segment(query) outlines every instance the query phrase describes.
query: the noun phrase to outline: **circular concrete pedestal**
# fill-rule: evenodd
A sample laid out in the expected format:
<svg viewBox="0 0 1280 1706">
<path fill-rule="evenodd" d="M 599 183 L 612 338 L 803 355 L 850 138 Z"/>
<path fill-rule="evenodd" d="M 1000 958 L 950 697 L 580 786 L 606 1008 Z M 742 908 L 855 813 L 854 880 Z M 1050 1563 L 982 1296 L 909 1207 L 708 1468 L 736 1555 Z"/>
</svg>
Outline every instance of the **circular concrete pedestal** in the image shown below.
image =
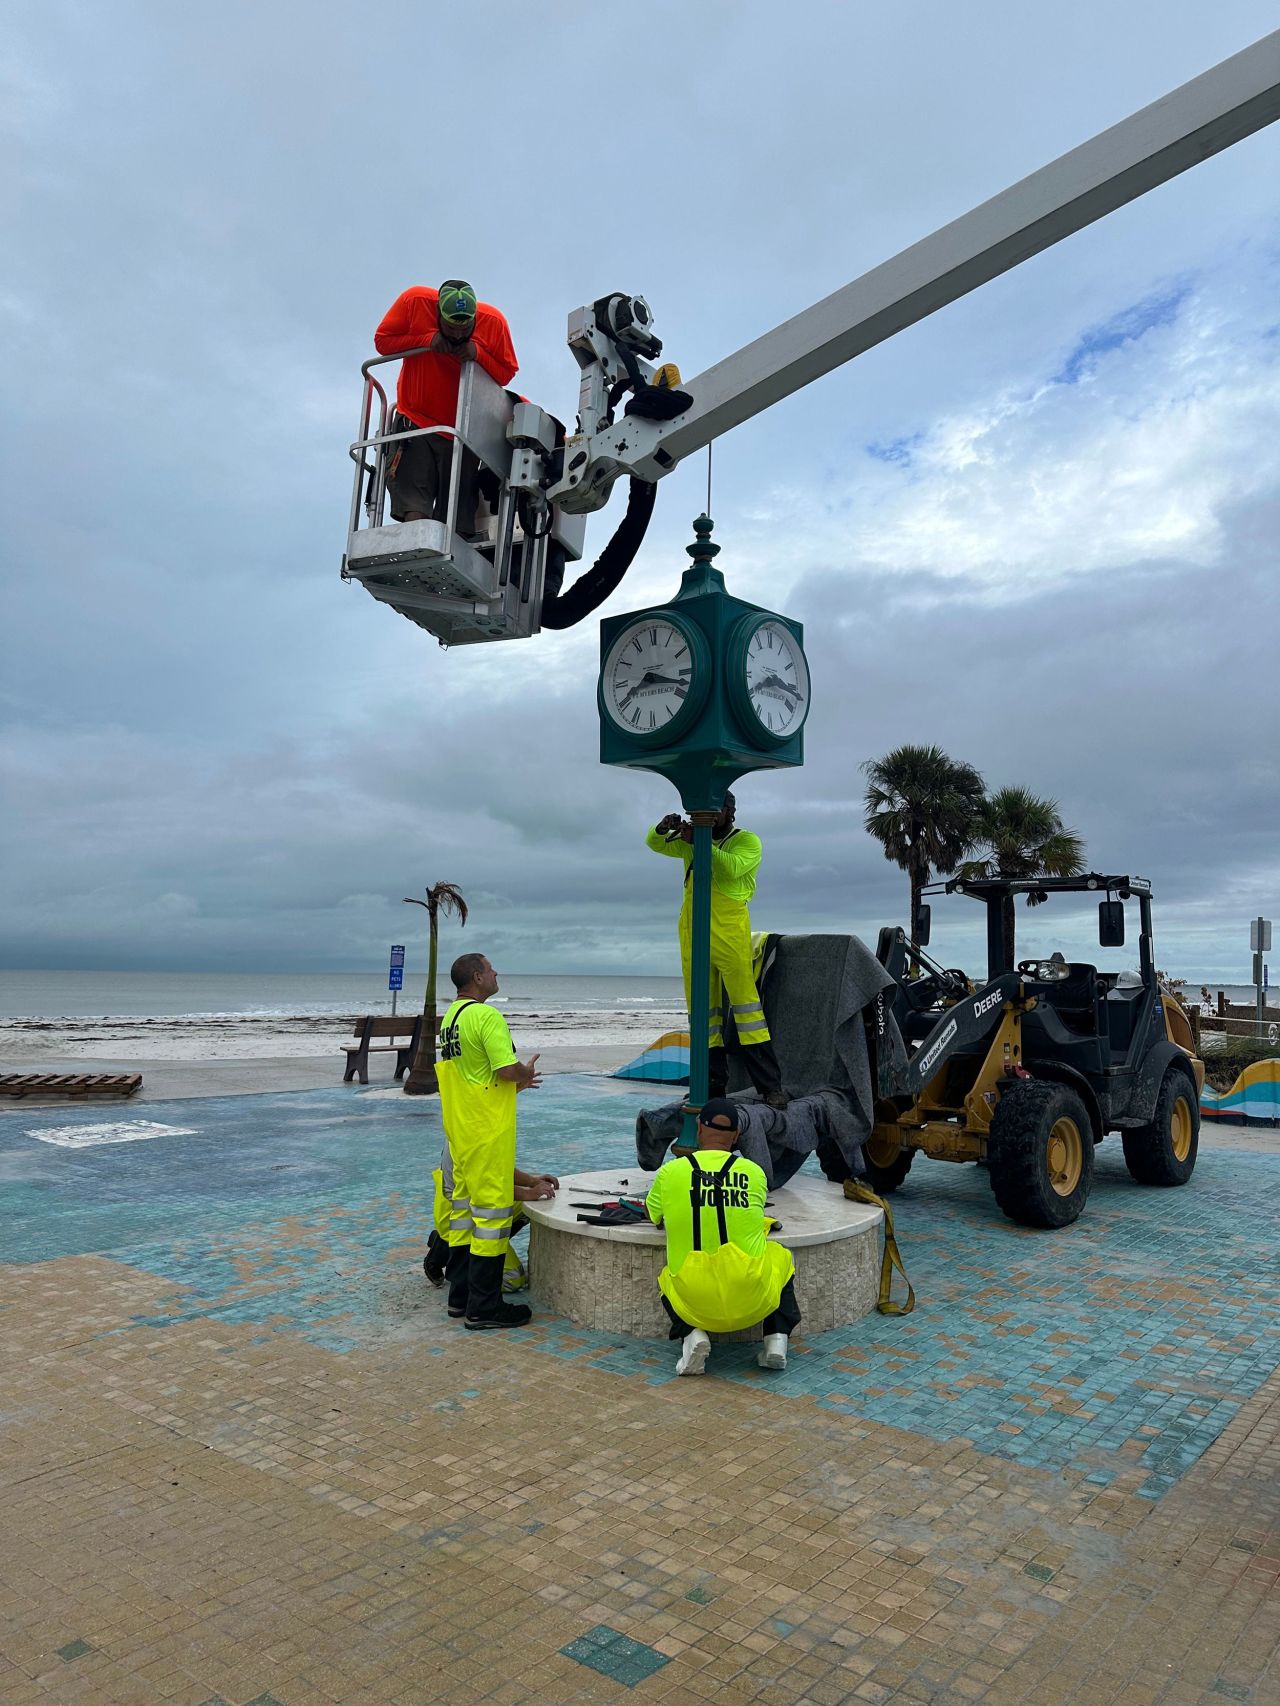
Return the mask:
<svg viewBox="0 0 1280 1706">
<path fill-rule="evenodd" d="M 576 1215 L 592 1211 L 569 1206 L 576 1202 L 603 1203 L 609 1196 L 645 1197 L 654 1175 L 635 1170 L 582 1173 L 562 1178 L 555 1200 L 521 1205 L 530 1223 L 530 1289 L 536 1309 L 564 1316 L 585 1327 L 644 1338 L 666 1338 L 669 1328 L 656 1283 L 665 1258 L 665 1233 L 646 1222 L 632 1228 L 590 1226 L 578 1222 Z M 883 1213 L 876 1207 L 848 1202 L 839 1187 L 818 1176 L 804 1176 L 769 1193 L 769 1213 L 781 1223 L 773 1237 L 793 1251 L 796 1269 L 795 1287 L 803 1318 L 797 1337 L 851 1323 L 874 1311 L 879 1289 Z M 743 1340 L 759 1339 L 759 1327 L 725 1337 Z"/>
</svg>

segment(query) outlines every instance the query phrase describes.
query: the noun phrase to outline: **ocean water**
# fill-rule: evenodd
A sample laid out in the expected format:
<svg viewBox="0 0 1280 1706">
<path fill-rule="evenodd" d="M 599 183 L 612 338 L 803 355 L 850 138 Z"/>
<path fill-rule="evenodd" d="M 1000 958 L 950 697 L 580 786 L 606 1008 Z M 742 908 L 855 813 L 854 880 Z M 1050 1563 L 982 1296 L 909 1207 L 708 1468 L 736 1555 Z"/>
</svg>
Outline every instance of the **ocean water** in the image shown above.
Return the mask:
<svg viewBox="0 0 1280 1706">
<path fill-rule="evenodd" d="M 32 1056 L 206 1059 L 325 1054 L 350 1031 L 355 1016 L 393 1011 L 386 973 L 236 973 L 0 971 L 0 1057 Z M 493 1003 L 506 1014 L 518 1046 L 525 1050 L 556 1045 L 642 1047 L 663 1032 L 685 1024 L 682 982 L 674 977 L 516 976 L 505 977 Z M 424 998 L 423 976 L 409 975 L 397 1001 L 399 1014 L 417 1014 Z M 437 989 L 441 1012 L 454 995 L 447 978 Z"/>
<path fill-rule="evenodd" d="M 324 1055 L 350 1033 L 356 1015 L 392 1013 L 386 973 L 237 973 L 0 971 L 0 1059 L 37 1062 L 37 1058 L 214 1059 Z M 686 1022 L 681 982 L 675 977 L 505 976 L 494 1004 L 506 1013 L 518 1048 L 528 1051 L 557 1046 L 606 1046 L 636 1052 L 665 1031 L 683 1028 Z M 410 974 L 397 1002 L 400 1014 L 417 1014 L 423 999 L 423 976 Z M 1234 1003 L 1253 1003 L 1252 986 L 1209 984 Z M 437 988 L 441 1012 L 454 994 L 447 980 Z M 1200 982 L 1187 980 L 1186 1000 L 1199 999 Z"/>
</svg>

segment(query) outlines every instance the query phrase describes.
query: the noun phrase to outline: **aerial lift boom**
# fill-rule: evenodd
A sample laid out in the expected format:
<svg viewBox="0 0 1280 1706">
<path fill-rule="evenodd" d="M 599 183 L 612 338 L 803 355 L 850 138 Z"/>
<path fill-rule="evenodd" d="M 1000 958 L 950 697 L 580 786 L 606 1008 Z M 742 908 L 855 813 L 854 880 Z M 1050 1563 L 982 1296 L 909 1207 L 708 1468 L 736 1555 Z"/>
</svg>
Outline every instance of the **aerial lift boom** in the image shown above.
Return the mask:
<svg viewBox="0 0 1280 1706">
<path fill-rule="evenodd" d="M 581 370 L 578 419 L 572 435 L 539 407 L 498 391 L 471 363 L 461 391 L 457 434 L 498 478 L 501 492 L 491 548 L 477 550 L 455 536 L 456 483 L 445 521 L 381 525 L 389 435 L 386 398 L 367 365 L 362 431 L 351 452 L 358 469 L 344 572 L 448 642 L 528 636 L 543 625 L 565 626 L 564 595 L 546 584 L 546 569 L 582 552 L 581 517 L 605 505 L 619 477 L 631 480 L 628 536 L 606 566 L 581 578 L 571 619 L 578 620 L 613 590 L 638 546 L 657 480 L 724 433 L 891 336 L 1280 117 L 1280 29 L 1042 168 L 680 386 L 674 369 L 653 367 L 662 350 L 645 299 L 615 293 L 570 315 L 568 341 Z M 370 434 L 371 383 L 382 397 L 379 432 Z M 491 429 L 482 447 L 464 415 L 482 416 Z M 361 481 L 367 479 L 366 528 L 359 527 Z"/>
</svg>

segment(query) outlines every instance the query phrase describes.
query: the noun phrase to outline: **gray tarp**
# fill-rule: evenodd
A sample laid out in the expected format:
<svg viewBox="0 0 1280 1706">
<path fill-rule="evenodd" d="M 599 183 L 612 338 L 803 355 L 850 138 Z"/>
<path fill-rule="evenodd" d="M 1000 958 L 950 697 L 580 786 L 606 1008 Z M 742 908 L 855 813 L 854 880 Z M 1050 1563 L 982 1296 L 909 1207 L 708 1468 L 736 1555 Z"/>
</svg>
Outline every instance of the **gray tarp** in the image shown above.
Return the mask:
<svg viewBox="0 0 1280 1706">
<path fill-rule="evenodd" d="M 736 1148 L 763 1168 L 769 1187 L 783 1184 L 800 1169 L 808 1155 L 818 1149 L 821 1163 L 833 1178 L 861 1177 L 864 1171 L 861 1152 L 862 1129 L 851 1108 L 848 1093 L 828 1089 L 793 1101 L 785 1111 L 774 1110 L 759 1102 L 743 1100 L 741 1106 L 746 1123 Z M 637 1163 L 647 1171 L 660 1167 L 672 1142 L 679 1136 L 683 1125 L 682 1102 L 642 1111 L 636 1119 Z"/>
<path fill-rule="evenodd" d="M 879 991 L 893 989 L 893 982 L 870 950 L 854 935 L 777 936 L 776 952 L 761 993 L 784 1084 L 793 1101 L 785 1113 L 746 1103 L 751 1110 L 751 1130 L 744 1135 L 743 1152 L 760 1162 L 771 1177 L 782 1183 L 825 1138 L 831 1142 L 853 1176 L 862 1172 L 860 1151 L 874 1124 L 874 1095 L 862 1013 Z M 641 1114 L 637 1120 L 637 1157 L 645 1168 L 656 1166 L 679 1129 L 678 1103 Z M 749 1077 L 730 1049 L 729 1084 L 731 1093 L 749 1088 Z M 769 1154 L 767 1166 L 757 1148 Z"/>
</svg>

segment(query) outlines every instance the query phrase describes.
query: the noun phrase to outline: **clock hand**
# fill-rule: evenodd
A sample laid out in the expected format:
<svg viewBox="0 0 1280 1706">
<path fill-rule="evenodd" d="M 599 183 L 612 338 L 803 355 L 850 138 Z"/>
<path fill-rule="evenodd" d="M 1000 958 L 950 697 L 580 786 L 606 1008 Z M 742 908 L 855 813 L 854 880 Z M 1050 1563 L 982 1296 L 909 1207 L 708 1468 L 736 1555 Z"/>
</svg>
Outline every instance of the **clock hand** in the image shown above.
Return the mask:
<svg viewBox="0 0 1280 1706">
<path fill-rule="evenodd" d="M 620 702 L 619 708 L 623 710 L 637 692 L 643 688 L 652 684 L 652 671 L 647 669 L 645 673 L 632 687 Z"/>
<path fill-rule="evenodd" d="M 771 673 L 759 684 L 761 688 L 772 688 L 780 691 L 799 701 L 803 700 L 804 695 L 795 687 L 785 682 L 775 674 Z"/>
<path fill-rule="evenodd" d="M 659 675 L 651 670 L 646 670 L 643 676 L 629 691 L 619 704 L 619 709 L 624 709 L 639 690 L 652 686 L 661 686 L 678 688 L 683 687 L 684 682 Z"/>
</svg>

